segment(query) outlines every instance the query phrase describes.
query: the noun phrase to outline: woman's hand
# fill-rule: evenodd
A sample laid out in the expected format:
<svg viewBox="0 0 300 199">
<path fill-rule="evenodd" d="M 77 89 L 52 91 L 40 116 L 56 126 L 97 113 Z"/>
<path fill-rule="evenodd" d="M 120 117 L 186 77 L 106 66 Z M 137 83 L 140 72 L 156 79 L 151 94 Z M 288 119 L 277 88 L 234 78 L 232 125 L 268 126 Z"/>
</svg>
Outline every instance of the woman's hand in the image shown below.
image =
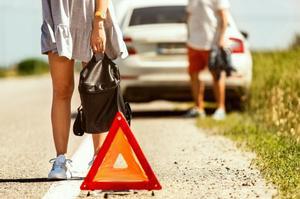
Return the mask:
<svg viewBox="0 0 300 199">
<path fill-rule="evenodd" d="M 100 21 L 96 19 L 95 20 L 93 23 L 93 28 L 91 36 L 91 42 L 90 40 L 91 46 L 91 47 L 94 53 L 103 53 L 105 52 L 106 42 L 106 35 L 104 27 L 104 25 L 103 21 Z"/>
</svg>

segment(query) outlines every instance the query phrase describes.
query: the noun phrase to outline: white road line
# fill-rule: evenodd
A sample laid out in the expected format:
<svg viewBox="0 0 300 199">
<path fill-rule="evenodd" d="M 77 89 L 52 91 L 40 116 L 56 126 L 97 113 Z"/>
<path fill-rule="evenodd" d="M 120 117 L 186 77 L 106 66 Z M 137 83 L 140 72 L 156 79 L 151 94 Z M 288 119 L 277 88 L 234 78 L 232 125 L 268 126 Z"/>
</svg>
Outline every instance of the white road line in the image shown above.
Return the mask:
<svg viewBox="0 0 300 199">
<path fill-rule="evenodd" d="M 88 135 L 83 141 L 80 146 L 77 150 L 72 157 L 72 167 L 71 169 L 73 178 L 74 177 L 85 177 L 87 172 L 88 166 L 89 161 L 92 159 L 93 151 L 93 147 L 92 140 L 90 135 Z M 82 180 L 68 180 L 64 181 L 61 181 L 53 183 L 48 191 L 44 196 L 43 199 L 71 199 L 76 198 L 80 193 L 80 186 L 82 182 Z"/>
</svg>

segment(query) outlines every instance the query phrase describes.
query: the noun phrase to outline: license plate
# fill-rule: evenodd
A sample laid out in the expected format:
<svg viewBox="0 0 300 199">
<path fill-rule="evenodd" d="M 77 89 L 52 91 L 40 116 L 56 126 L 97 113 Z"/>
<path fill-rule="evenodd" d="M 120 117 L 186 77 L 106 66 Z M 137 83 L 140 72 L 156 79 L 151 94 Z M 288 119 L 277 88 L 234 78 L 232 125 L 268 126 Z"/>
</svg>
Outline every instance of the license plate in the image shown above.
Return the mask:
<svg viewBox="0 0 300 199">
<path fill-rule="evenodd" d="M 186 49 L 186 44 L 184 43 L 159 43 L 157 47 L 157 53 L 160 54 L 168 55 L 171 54 L 186 54 L 187 50 Z"/>
</svg>

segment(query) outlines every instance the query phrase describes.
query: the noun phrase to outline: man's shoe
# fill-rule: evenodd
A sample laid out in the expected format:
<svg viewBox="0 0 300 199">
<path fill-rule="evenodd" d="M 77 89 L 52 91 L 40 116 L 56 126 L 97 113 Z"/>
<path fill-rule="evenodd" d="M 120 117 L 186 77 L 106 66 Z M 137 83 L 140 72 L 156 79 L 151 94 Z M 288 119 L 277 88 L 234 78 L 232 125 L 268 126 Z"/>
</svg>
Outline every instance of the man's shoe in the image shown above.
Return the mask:
<svg viewBox="0 0 300 199">
<path fill-rule="evenodd" d="M 204 110 L 200 110 L 196 107 L 194 107 L 188 111 L 184 116 L 184 117 L 189 118 L 194 118 L 198 117 L 201 118 L 205 118 L 206 116 L 206 114 Z"/>
<path fill-rule="evenodd" d="M 212 116 L 213 119 L 219 121 L 224 120 L 226 117 L 226 113 L 224 109 L 222 108 L 218 108 L 214 113 Z"/>
<path fill-rule="evenodd" d="M 71 178 L 71 173 L 67 166 L 67 164 L 71 162 L 71 160 L 67 159 L 66 159 L 64 155 L 59 155 L 58 157 L 50 160 L 49 162 L 54 164 L 53 165 L 52 168 L 48 175 L 48 179 L 66 179 Z"/>
</svg>

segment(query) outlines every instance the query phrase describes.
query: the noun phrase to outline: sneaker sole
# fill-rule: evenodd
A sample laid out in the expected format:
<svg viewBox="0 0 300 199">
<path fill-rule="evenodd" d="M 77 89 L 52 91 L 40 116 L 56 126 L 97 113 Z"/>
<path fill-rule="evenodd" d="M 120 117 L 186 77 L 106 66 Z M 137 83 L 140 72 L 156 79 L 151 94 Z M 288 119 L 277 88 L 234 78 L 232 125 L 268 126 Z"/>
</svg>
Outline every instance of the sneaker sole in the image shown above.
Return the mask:
<svg viewBox="0 0 300 199">
<path fill-rule="evenodd" d="M 67 175 L 65 174 L 66 175 L 58 174 L 50 175 L 49 173 L 48 178 L 49 179 L 67 179 Z"/>
</svg>

